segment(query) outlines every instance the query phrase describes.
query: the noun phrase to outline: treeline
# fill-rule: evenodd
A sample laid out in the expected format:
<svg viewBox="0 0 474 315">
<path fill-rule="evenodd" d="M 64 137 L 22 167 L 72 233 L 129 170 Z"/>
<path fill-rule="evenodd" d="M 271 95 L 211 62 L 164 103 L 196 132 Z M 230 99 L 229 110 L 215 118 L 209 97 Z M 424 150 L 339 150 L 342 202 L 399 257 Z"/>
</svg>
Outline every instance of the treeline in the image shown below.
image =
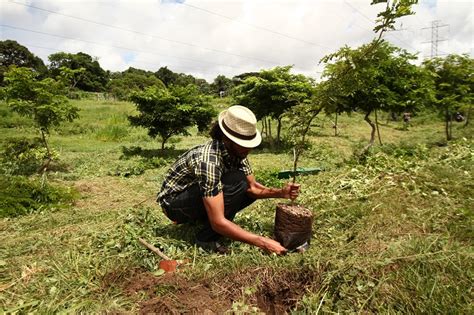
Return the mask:
<svg viewBox="0 0 474 315">
<path fill-rule="evenodd" d="M 219 95 L 228 93 L 233 84 L 233 80 L 222 75 L 217 76 L 211 84 L 204 79 L 187 74 L 174 72 L 166 67 L 161 67 L 155 72 L 138 69 L 131 67 L 123 72 L 111 72 L 102 68 L 97 59 L 83 52 L 73 54 L 62 52 L 55 53 L 48 56 L 49 65 L 45 65 L 44 61 L 30 52 L 28 48 L 13 40 L 0 41 L 0 86 L 5 86 L 4 77 L 10 66 L 25 67 L 33 69 L 36 73 L 38 79 L 51 78 L 56 78 L 64 68 L 75 71 L 70 75 L 71 87 L 75 90 L 90 92 L 106 92 L 118 100 L 127 100 L 133 92 L 143 90 L 147 87 L 154 86 L 186 86 L 190 84 L 196 85 L 201 93 L 209 95 Z"/>
</svg>

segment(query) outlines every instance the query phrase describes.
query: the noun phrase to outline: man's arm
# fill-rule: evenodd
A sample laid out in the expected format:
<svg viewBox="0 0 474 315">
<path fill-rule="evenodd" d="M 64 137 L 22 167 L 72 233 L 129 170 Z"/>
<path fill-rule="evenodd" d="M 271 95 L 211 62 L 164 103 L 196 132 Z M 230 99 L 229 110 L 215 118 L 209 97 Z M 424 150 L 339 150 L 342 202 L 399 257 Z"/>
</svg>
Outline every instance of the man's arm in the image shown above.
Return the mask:
<svg viewBox="0 0 474 315">
<path fill-rule="evenodd" d="M 293 200 L 297 198 L 299 194 L 299 190 L 300 184 L 288 183 L 282 188 L 270 188 L 263 185 L 257 182 L 253 174 L 247 175 L 247 180 L 248 186 L 247 193 L 251 196 L 256 199 L 271 198 L 282 198 L 289 199 Z"/>
<path fill-rule="evenodd" d="M 222 192 L 213 197 L 207 197 L 203 198 L 204 203 L 208 216 L 209 221 L 213 230 L 218 233 L 234 240 L 244 242 L 258 247 L 272 253 L 283 254 L 287 251 L 280 243 L 272 239 L 254 234 L 243 229 L 239 226 L 231 221 L 225 218 L 224 213 L 224 203 L 223 194 Z"/>
</svg>

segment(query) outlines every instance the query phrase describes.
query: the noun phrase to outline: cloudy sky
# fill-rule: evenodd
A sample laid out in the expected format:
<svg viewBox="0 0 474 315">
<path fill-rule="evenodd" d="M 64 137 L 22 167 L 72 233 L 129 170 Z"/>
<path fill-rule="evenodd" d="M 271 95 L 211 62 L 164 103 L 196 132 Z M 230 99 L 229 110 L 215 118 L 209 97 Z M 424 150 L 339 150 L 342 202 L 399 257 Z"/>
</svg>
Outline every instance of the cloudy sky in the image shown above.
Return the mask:
<svg viewBox="0 0 474 315">
<path fill-rule="evenodd" d="M 318 61 L 325 55 L 345 45 L 356 47 L 371 40 L 374 36 L 373 29 L 377 12 L 383 10 L 384 4 L 370 6 L 370 0 L 95 0 L 0 0 L 1 27 L 0 32 L 2 40 L 9 39 L 17 41 L 46 62 L 50 54 L 61 51 L 72 53 L 83 52 L 97 58 L 104 70 L 121 71 L 131 67 L 155 71 L 164 65 L 176 72 L 183 72 L 211 81 L 220 74 L 230 77 L 241 73 L 285 65 L 294 65 L 294 72 L 318 78 L 324 67 Z M 419 54 L 420 58 L 430 57 L 432 50 L 432 41 L 438 38 L 438 56 L 453 53 L 467 53 L 474 56 L 473 43 L 474 0 L 421 0 L 414 8 L 416 15 L 402 18 L 397 24 L 397 30 L 386 34 L 385 39 L 398 46 Z"/>
</svg>

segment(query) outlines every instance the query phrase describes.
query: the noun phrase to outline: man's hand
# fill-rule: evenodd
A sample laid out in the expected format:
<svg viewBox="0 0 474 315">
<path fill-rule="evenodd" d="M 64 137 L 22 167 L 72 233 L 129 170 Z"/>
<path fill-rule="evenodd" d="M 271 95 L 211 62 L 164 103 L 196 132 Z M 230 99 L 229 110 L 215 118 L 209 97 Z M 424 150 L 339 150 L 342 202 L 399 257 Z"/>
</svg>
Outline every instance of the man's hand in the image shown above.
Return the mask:
<svg viewBox="0 0 474 315">
<path fill-rule="evenodd" d="M 265 237 L 261 236 L 263 237 L 260 237 L 258 246 L 267 252 L 271 253 L 275 253 L 279 255 L 285 254 L 287 251 L 287 249 L 283 247 L 280 243 L 272 239 Z"/>
<path fill-rule="evenodd" d="M 287 183 L 282 189 L 283 198 L 294 200 L 298 197 L 299 193 L 300 186 L 299 184 L 291 183 Z"/>
</svg>

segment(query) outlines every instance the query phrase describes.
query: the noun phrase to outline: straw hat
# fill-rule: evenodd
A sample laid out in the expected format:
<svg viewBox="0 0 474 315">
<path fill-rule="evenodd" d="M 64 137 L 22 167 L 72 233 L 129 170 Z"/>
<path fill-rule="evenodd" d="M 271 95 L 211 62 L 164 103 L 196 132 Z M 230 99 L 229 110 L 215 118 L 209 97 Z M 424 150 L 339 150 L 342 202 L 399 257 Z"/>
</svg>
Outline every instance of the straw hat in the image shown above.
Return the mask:
<svg viewBox="0 0 474 315">
<path fill-rule="evenodd" d="M 239 145 L 246 148 L 256 148 L 261 142 L 261 135 L 256 126 L 257 122 L 256 118 L 252 111 L 243 106 L 236 105 L 230 107 L 219 114 L 218 121 L 221 130 L 230 140 Z"/>
</svg>

